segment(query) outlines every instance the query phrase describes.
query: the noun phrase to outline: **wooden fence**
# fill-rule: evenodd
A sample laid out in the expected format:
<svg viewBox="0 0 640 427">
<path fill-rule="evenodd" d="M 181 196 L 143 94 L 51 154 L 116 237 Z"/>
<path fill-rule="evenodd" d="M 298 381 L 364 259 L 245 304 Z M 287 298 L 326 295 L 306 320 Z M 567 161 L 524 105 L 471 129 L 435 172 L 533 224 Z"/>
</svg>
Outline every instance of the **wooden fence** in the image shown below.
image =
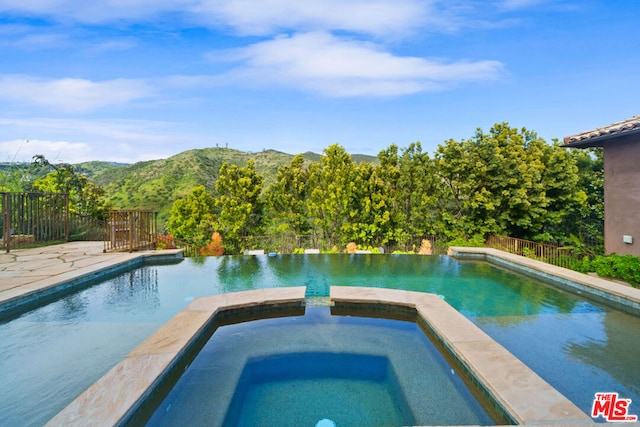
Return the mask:
<svg viewBox="0 0 640 427">
<path fill-rule="evenodd" d="M 538 260 L 561 267 L 570 268 L 578 262 L 583 255 L 577 253 L 570 247 L 563 247 L 535 242 L 511 237 L 492 235 L 486 240 L 486 246 L 514 254 L 519 255 Z"/>
<path fill-rule="evenodd" d="M 109 211 L 106 221 L 69 211 L 69 196 L 64 193 L 18 193 L 0 192 L 0 227 L 2 248 L 8 252 L 13 248 L 24 247 L 68 241 L 104 241 L 104 251 L 134 250 L 155 247 L 157 239 L 157 212 L 144 210 Z"/>
<path fill-rule="evenodd" d="M 2 246 L 8 252 L 14 247 L 33 245 L 39 242 L 60 241 L 68 239 L 70 230 L 69 217 L 68 213 L 69 199 L 67 194 L 27 193 L 16 193 L 2 192 L 0 196 L 0 201 L 2 216 L 0 220 L 2 233 Z"/>
<path fill-rule="evenodd" d="M 104 234 L 105 252 L 112 251 L 131 251 L 142 249 L 152 249 L 156 247 L 158 234 L 157 227 L 157 212 L 148 210 L 119 210 L 109 212 L 105 223 Z"/>
</svg>

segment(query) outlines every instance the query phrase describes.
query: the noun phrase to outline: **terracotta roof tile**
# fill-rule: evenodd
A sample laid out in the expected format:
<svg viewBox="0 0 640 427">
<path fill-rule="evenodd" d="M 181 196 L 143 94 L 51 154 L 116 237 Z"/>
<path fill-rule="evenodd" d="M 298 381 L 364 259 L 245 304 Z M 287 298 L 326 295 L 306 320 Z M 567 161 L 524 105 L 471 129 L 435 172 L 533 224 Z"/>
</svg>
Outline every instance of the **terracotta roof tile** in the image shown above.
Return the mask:
<svg viewBox="0 0 640 427">
<path fill-rule="evenodd" d="M 595 143 L 601 140 L 624 135 L 631 132 L 640 132 L 640 115 L 606 126 L 597 128 L 593 130 L 584 132 L 574 135 L 565 137 L 564 140 L 565 145 L 574 145 L 576 146 L 589 143 Z"/>
</svg>

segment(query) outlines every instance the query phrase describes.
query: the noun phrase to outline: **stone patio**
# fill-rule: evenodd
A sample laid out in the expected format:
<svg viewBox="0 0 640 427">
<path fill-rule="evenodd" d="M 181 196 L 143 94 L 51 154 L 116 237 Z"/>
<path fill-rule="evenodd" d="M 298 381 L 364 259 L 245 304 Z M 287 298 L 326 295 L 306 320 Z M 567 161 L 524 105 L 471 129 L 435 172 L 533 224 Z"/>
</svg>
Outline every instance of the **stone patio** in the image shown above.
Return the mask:
<svg viewBox="0 0 640 427">
<path fill-rule="evenodd" d="M 182 258 L 182 250 L 148 251 L 130 253 L 124 252 L 103 253 L 104 242 L 72 242 L 63 244 L 25 249 L 15 249 L 8 253 L 0 251 L 0 314 L 32 302 L 36 299 L 73 286 L 79 283 L 134 266 L 149 257 L 178 260 Z"/>
</svg>

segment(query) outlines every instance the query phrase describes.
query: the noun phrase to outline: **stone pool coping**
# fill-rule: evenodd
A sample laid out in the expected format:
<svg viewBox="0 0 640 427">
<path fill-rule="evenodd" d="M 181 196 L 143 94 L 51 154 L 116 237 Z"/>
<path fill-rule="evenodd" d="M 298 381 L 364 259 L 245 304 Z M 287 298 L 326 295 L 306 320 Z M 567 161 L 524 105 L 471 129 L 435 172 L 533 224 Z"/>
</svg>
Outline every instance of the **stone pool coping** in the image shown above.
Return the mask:
<svg viewBox="0 0 640 427">
<path fill-rule="evenodd" d="M 0 252 L 0 316 L 23 309 L 31 304 L 43 299 L 52 298 L 59 294 L 84 285 L 93 280 L 140 266 L 147 262 L 178 262 L 184 258 L 182 249 L 157 251 L 153 250 L 131 253 L 121 252 L 103 253 L 104 242 L 71 242 L 55 245 L 24 249 L 17 249 L 9 253 Z"/>
<path fill-rule="evenodd" d="M 495 265 L 506 268 L 510 271 L 523 274 L 568 290 L 575 293 L 582 294 L 599 301 L 636 314 L 640 313 L 640 289 L 618 283 L 598 277 L 592 276 L 561 267 L 556 266 L 540 261 L 490 248 L 460 247 L 449 247 L 449 255 L 460 260 L 483 260 Z"/>
<path fill-rule="evenodd" d="M 451 354 L 498 405 L 518 424 L 562 425 L 594 423 L 586 414 L 480 329 L 436 295 L 418 292 L 376 288 L 346 287 L 330 287 L 330 300 L 337 306 L 393 307 L 412 310 L 417 314 L 417 319 L 430 330 Z M 144 408 L 155 389 L 177 370 L 181 358 L 186 355 L 213 324 L 217 316 L 230 311 L 249 311 L 267 308 L 284 309 L 288 307 L 304 307 L 306 287 L 294 287 L 252 290 L 218 295 L 196 299 L 131 352 L 122 361 L 48 422 L 46 426 L 92 425 L 125 425 L 135 422 L 138 411 Z"/>
</svg>

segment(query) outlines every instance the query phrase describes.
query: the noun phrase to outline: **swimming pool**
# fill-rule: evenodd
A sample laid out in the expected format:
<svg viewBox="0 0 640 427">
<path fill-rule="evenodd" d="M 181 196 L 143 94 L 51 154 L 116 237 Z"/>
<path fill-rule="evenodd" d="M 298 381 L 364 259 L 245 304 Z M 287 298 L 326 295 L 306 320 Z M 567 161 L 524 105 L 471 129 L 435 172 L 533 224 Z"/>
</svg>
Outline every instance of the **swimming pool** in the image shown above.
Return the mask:
<svg viewBox="0 0 640 427">
<path fill-rule="evenodd" d="M 329 286 L 358 286 L 381 287 L 436 293 L 492 336 L 585 411 L 589 411 L 595 391 L 616 391 L 633 402 L 631 413 L 640 413 L 640 370 L 636 355 L 640 354 L 640 343 L 633 338 L 640 330 L 640 319 L 482 262 L 461 262 L 445 256 L 424 257 L 397 255 L 285 255 L 276 257 L 212 257 L 201 261 L 189 259 L 177 265 L 146 266 L 114 277 L 0 324 L 0 423 L 12 425 L 39 425 L 45 422 L 119 361 L 145 338 L 196 297 L 264 287 L 307 286 L 307 296 L 327 295 Z"/>
</svg>

